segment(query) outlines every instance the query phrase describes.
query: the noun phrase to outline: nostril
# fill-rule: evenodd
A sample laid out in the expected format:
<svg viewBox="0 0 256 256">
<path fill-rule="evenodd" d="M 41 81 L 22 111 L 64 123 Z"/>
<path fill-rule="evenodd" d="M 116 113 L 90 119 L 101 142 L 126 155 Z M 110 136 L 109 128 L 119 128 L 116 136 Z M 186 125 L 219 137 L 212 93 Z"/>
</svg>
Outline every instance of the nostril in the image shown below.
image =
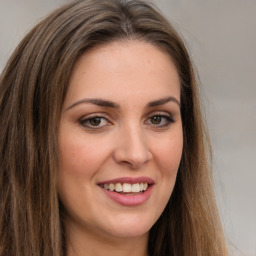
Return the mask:
<svg viewBox="0 0 256 256">
<path fill-rule="evenodd" d="M 135 169 L 139 168 L 148 162 L 150 159 L 151 158 L 146 155 L 142 155 L 144 156 L 138 154 L 133 155 L 131 154 L 123 153 L 123 155 L 115 154 L 114 157 L 115 161 L 121 164 L 129 166 L 133 169 Z"/>
</svg>

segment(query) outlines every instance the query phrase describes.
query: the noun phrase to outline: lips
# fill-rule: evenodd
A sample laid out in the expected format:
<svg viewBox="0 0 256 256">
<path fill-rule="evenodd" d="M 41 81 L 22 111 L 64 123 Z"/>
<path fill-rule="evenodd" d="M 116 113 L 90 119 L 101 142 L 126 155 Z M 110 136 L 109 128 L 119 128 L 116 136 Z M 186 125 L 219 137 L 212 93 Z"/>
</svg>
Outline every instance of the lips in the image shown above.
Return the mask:
<svg viewBox="0 0 256 256">
<path fill-rule="evenodd" d="M 146 177 L 138 177 L 136 178 L 126 177 L 125 177 L 104 181 L 98 184 L 105 194 L 109 198 L 119 204 L 127 206 L 134 206 L 142 204 L 148 200 L 151 194 L 153 188 L 154 182 L 152 178 Z"/>
</svg>

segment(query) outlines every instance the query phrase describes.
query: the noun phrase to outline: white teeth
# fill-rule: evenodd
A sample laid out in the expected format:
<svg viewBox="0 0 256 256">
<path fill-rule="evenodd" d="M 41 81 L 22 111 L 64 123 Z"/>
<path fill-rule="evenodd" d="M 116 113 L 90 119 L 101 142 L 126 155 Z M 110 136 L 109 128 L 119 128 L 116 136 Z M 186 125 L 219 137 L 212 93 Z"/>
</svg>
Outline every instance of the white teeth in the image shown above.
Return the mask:
<svg viewBox="0 0 256 256">
<path fill-rule="evenodd" d="M 138 184 L 133 184 L 132 187 L 132 192 L 140 192 L 140 185 Z"/>
<path fill-rule="evenodd" d="M 103 185 L 104 189 L 106 189 L 110 191 L 122 192 L 127 193 L 132 193 L 130 192 L 136 193 L 146 191 L 148 187 L 148 183 L 137 183 L 133 184 L 127 183 L 120 184 L 122 183 L 117 183 L 115 184 L 111 183 L 109 184 L 105 184 Z"/>
<path fill-rule="evenodd" d="M 132 192 L 132 188 L 131 184 L 125 183 L 123 185 L 123 192 Z"/>
<path fill-rule="evenodd" d="M 122 190 L 122 187 L 121 183 L 117 183 L 116 185 L 115 183 L 115 191 L 118 192 L 122 192 L 123 188 Z"/>
<path fill-rule="evenodd" d="M 115 187 L 115 185 L 111 183 L 110 185 L 109 183 L 109 189 L 110 191 L 114 191 Z"/>
</svg>

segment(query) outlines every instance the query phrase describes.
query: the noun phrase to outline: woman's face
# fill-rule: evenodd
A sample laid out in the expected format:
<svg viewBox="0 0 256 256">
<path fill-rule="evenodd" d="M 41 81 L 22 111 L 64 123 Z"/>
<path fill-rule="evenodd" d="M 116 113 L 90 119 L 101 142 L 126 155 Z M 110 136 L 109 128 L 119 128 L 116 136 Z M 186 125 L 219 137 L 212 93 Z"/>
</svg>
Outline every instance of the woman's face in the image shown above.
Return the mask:
<svg viewBox="0 0 256 256">
<path fill-rule="evenodd" d="M 168 55 L 156 47 L 148 43 L 139 41 L 128 41 L 111 43 L 91 50 L 80 57 L 73 70 L 60 121 L 59 138 L 60 168 L 58 174 L 58 191 L 60 199 L 65 209 L 65 225 L 68 232 L 80 232 L 99 236 L 123 238 L 145 236 L 164 210 L 173 190 L 181 157 L 183 145 L 182 123 L 180 112 L 180 85 L 176 68 Z"/>
</svg>

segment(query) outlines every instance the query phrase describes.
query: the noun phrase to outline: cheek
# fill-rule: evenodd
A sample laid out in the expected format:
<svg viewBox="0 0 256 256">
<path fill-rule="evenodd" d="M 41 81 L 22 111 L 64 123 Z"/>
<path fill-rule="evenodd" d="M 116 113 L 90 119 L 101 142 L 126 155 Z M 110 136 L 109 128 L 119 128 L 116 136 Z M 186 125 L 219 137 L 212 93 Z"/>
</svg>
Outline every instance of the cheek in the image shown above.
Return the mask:
<svg viewBox="0 0 256 256">
<path fill-rule="evenodd" d="M 102 145 L 102 141 L 92 140 L 88 137 L 85 139 L 81 133 L 72 133 L 72 135 L 65 133 L 64 137 L 60 132 L 59 141 L 59 150 L 60 164 L 58 174 L 58 190 L 60 198 L 68 213 L 75 217 L 80 212 L 79 207 L 84 209 L 88 208 L 90 204 L 90 200 L 93 196 L 91 185 L 95 183 L 94 177 L 100 170 L 102 163 L 108 154 L 108 148 L 103 146 Z M 101 143 L 101 147 L 97 145 Z"/>
<path fill-rule="evenodd" d="M 157 218 L 161 215 L 169 200 L 172 194 L 175 184 L 178 170 L 182 154 L 183 146 L 183 136 L 181 130 L 176 133 L 172 135 L 166 137 L 165 140 L 159 140 L 159 143 L 154 148 L 156 164 L 159 170 L 158 174 L 157 183 L 161 186 L 156 186 L 157 191 L 158 205 L 158 213 Z M 161 200 L 158 199 L 161 198 Z"/>
<path fill-rule="evenodd" d="M 175 133 L 175 136 L 171 136 L 162 141 L 156 145 L 154 149 L 155 153 L 155 157 L 157 160 L 158 165 L 161 166 L 161 171 L 166 175 L 170 175 L 172 176 L 177 174 L 177 172 L 180 162 L 182 154 L 183 148 L 183 139 L 182 130 L 178 131 L 180 132 Z"/>
<path fill-rule="evenodd" d="M 71 174 L 80 176 L 81 175 L 89 176 L 95 174 L 93 173 L 97 171 L 101 164 L 107 156 L 109 150 L 101 144 L 100 142 L 101 146 L 97 146 L 97 139 L 90 143 L 90 139 L 86 138 L 86 140 L 81 136 L 76 137 L 76 136 L 67 136 L 60 139 L 59 147 L 60 157 L 60 172 L 66 172 Z"/>
</svg>

